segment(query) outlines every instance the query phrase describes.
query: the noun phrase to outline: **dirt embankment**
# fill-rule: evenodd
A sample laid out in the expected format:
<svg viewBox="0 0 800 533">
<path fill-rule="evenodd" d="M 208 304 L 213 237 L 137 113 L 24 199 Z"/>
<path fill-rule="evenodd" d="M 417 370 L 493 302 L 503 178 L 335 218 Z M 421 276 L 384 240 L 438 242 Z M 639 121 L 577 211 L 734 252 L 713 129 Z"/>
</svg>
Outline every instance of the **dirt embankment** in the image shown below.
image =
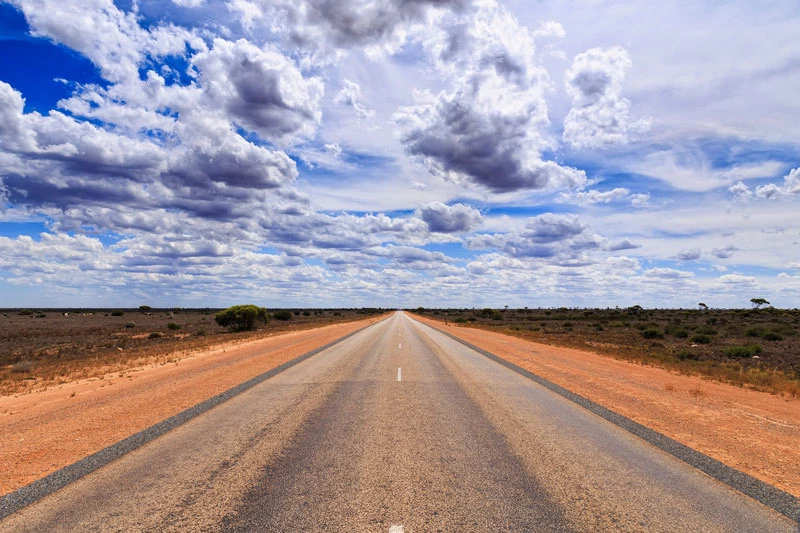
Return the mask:
<svg viewBox="0 0 800 533">
<path fill-rule="evenodd" d="M 258 340 L 225 344 L 206 350 L 185 354 L 176 362 L 151 365 L 70 383 L 30 394 L 0 397 L 0 462 L 3 466 L 3 474 L 0 478 L 0 495 L 6 494 L 87 456 L 198 403 L 290 360 L 369 324 L 379 321 L 382 316 L 369 319 L 283 334 Z"/>
<path fill-rule="evenodd" d="M 689 376 L 673 373 L 663 369 L 629 362 L 590 352 L 541 344 L 488 331 L 451 325 L 415 315 L 415 319 L 440 328 L 536 374 L 727 464 L 799 497 L 800 491 L 800 401 Z"/>
</svg>

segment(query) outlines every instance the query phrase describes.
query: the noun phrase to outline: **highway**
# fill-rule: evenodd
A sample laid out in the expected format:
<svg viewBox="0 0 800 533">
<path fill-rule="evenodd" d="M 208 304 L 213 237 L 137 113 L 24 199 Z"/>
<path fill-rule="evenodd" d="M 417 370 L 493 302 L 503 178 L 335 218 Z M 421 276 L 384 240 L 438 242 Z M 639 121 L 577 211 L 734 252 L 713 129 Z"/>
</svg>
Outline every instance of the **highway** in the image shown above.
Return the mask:
<svg viewBox="0 0 800 533">
<path fill-rule="evenodd" d="M 328 531 L 404 533 L 438 531 L 797 531 L 797 523 L 435 330 L 399 312 L 254 387 L 83 478 L 0 521 L 0 531 Z"/>
</svg>

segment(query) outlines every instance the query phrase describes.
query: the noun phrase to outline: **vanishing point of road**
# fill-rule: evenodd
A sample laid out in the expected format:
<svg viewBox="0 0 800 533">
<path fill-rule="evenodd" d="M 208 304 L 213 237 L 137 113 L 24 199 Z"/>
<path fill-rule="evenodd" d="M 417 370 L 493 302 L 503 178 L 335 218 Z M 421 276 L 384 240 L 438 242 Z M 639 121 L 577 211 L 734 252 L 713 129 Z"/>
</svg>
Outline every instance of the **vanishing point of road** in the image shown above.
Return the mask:
<svg viewBox="0 0 800 533">
<path fill-rule="evenodd" d="M 475 531 L 797 531 L 795 522 L 452 339 L 398 312 L 254 387 L 109 464 L 0 521 L 0 531 L 297 531 L 398 532 Z"/>
</svg>

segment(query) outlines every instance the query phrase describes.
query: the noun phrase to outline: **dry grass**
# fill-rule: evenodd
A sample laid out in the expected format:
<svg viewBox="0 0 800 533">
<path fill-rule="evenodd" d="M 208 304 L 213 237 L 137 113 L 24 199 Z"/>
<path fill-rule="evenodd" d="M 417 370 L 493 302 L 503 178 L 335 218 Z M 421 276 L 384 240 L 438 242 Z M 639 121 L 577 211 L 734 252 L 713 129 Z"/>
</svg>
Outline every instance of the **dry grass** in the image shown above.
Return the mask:
<svg viewBox="0 0 800 533">
<path fill-rule="evenodd" d="M 115 316 L 108 310 L 50 311 L 19 314 L 19 310 L 0 310 L 0 395 L 24 393 L 82 379 L 100 378 L 110 374 L 123 375 L 133 367 L 176 363 L 192 352 L 232 342 L 243 342 L 285 332 L 362 319 L 377 310 L 338 310 L 296 310 L 289 321 L 273 320 L 257 331 L 230 333 L 215 323 L 212 310 L 183 310 L 177 313 L 167 310 L 155 310 L 145 313 L 129 310 Z"/>
<path fill-rule="evenodd" d="M 414 311 L 427 317 L 463 326 L 490 330 L 542 343 L 594 351 L 617 358 L 660 367 L 680 373 L 699 376 L 751 389 L 800 398 L 800 311 L 775 309 L 751 310 L 648 310 L 639 308 L 623 309 L 560 309 L 511 310 L 419 309 Z"/>
</svg>

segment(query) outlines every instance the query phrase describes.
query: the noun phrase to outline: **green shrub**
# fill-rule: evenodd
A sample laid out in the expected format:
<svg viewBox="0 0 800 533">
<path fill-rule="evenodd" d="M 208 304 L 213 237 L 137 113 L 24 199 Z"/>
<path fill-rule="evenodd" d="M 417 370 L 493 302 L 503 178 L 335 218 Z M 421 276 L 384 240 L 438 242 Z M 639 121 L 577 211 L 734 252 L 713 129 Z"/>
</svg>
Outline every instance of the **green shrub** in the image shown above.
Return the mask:
<svg viewBox="0 0 800 533">
<path fill-rule="evenodd" d="M 469 321 L 465 318 L 463 317 L 459 317 L 455 319 L 456 324 L 457 323 L 466 323 Z"/>
<path fill-rule="evenodd" d="M 691 338 L 691 342 L 698 344 L 709 344 L 711 343 L 713 339 L 710 335 L 702 334 L 697 334 L 699 335 L 695 335 Z"/>
<path fill-rule="evenodd" d="M 763 334 L 762 337 L 764 340 L 773 341 L 779 341 L 783 340 L 784 337 L 779 333 L 774 331 L 768 331 Z"/>
<path fill-rule="evenodd" d="M 125 327 L 128 328 L 134 328 L 136 327 L 136 323 L 132 321 L 128 321 L 130 322 L 127 322 Z"/>
<path fill-rule="evenodd" d="M 660 330 L 653 328 L 649 328 L 642 331 L 642 336 L 646 339 L 664 339 L 664 334 Z"/>
<path fill-rule="evenodd" d="M 110 315 L 116 317 L 123 316 L 124 314 L 124 312 L 120 310 L 115 310 L 110 313 Z"/>
<path fill-rule="evenodd" d="M 307 317 L 311 315 L 311 312 L 307 310 L 302 312 L 303 316 L 306 316 Z"/>
<path fill-rule="evenodd" d="M 697 360 L 698 358 L 697 354 L 696 354 L 690 350 L 686 349 L 682 349 L 677 353 L 678 357 L 681 361 L 690 360 Z"/>
<path fill-rule="evenodd" d="M 33 311 L 32 311 L 28 309 L 22 309 L 24 310 L 20 310 L 17 314 L 22 316 L 26 316 L 33 315 Z"/>
<path fill-rule="evenodd" d="M 169 322 L 166 327 L 170 330 L 177 330 L 181 329 L 181 326 L 178 324 L 173 322 Z"/>
<path fill-rule="evenodd" d="M 758 327 L 752 327 L 747 329 L 745 334 L 750 337 L 761 337 L 764 333 L 765 332 L 764 328 L 760 327 L 756 326 Z"/>
<path fill-rule="evenodd" d="M 697 328 L 695 332 L 695 333 L 703 335 L 713 335 L 711 336 L 717 335 L 718 331 L 714 328 L 709 326 L 700 326 L 702 327 Z"/>
<path fill-rule="evenodd" d="M 292 319 L 292 314 L 290 311 L 286 310 L 280 310 L 275 312 L 272 316 L 277 320 L 284 321 L 288 321 Z"/>
<path fill-rule="evenodd" d="M 162 334 L 158 332 L 151 332 L 148 337 L 150 339 L 157 339 L 162 337 Z"/>
<path fill-rule="evenodd" d="M 266 323 L 268 320 L 266 309 L 250 304 L 245 305 L 236 305 L 215 314 L 215 321 L 221 326 L 230 328 L 234 331 L 246 331 L 254 329 L 256 321 L 261 321 Z"/>
<path fill-rule="evenodd" d="M 760 345 L 754 344 L 744 346 L 734 346 L 727 348 L 723 351 L 726 356 L 733 358 L 749 358 L 762 353 L 762 349 Z"/>
</svg>

